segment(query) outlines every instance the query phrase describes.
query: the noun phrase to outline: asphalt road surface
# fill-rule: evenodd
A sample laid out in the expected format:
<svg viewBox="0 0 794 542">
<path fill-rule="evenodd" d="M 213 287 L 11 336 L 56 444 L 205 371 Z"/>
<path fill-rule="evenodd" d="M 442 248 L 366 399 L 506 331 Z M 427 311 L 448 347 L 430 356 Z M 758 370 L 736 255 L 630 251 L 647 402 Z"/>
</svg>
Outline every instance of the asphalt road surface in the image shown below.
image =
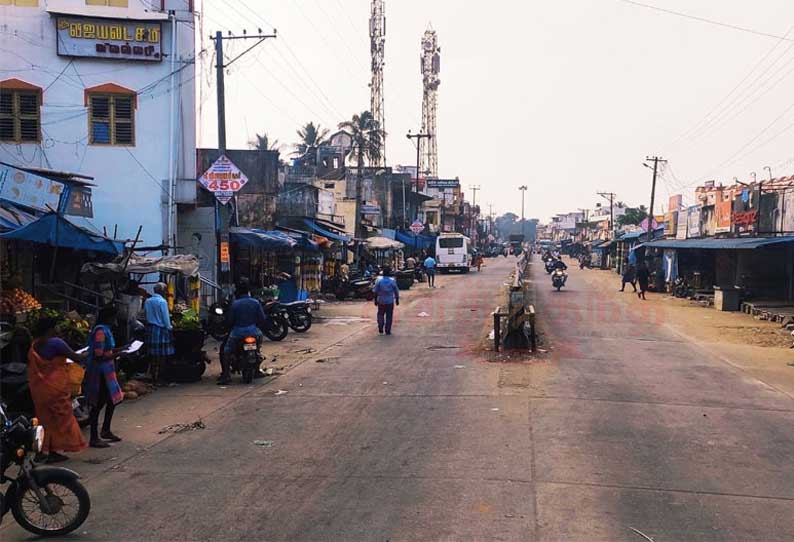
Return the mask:
<svg viewBox="0 0 794 542">
<path fill-rule="evenodd" d="M 323 363 L 306 362 L 269 384 L 261 385 L 204 420 L 207 429 L 173 435 L 87 482 L 93 501 L 92 515 L 73 540 L 196 540 L 395 541 L 399 540 L 694 541 L 794 541 L 794 435 L 792 398 L 746 375 L 671 331 L 630 294 L 597 291 L 588 283 L 587 271 L 571 270 L 569 285 L 556 293 L 537 262 L 533 272 L 537 310 L 546 333 L 543 359 L 520 363 L 487 363 L 481 348 L 498 295 L 515 259 L 490 259 L 481 273 L 445 278 L 440 289 L 423 291 L 398 307 L 394 336 L 379 336 L 374 324 L 323 355 Z M 4 540 L 27 537 L 16 527 L 3 533 Z"/>
</svg>

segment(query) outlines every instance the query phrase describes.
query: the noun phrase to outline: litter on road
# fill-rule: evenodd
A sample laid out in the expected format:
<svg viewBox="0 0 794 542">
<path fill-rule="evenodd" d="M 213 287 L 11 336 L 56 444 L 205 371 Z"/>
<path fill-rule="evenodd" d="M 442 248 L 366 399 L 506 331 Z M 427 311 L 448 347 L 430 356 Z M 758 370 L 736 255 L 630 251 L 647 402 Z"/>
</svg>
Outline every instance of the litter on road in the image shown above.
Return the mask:
<svg viewBox="0 0 794 542">
<path fill-rule="evenodd" d="M 255 440 L 254 439 L 253 444 L 261 447 L 265 447 L 269 448 L 273 447 L 274 441 L 270 440 Z"/>
<path fill-rule="evenodd" d="M 205 425 L 202 420 L 198 420 L 189 424 L 184 424 L 178 423 L 169 425 L 158 431 L 158 434 L 173 433 L 177 434 L 185 432 L 205 429 Z"/>
<path fill-rule="evenodd" d="M 283 390 L 279 389 L 273 394 L 276 396 L 278 396 L 283 395 L 288 393 L 288 391 L 287 390 Z"/>
<path fill-rule="evenodd" d="M 426 317 L 430 316 L 429 314 L 423 311 L 418 314 L 418 317 Z"/>
</svg>

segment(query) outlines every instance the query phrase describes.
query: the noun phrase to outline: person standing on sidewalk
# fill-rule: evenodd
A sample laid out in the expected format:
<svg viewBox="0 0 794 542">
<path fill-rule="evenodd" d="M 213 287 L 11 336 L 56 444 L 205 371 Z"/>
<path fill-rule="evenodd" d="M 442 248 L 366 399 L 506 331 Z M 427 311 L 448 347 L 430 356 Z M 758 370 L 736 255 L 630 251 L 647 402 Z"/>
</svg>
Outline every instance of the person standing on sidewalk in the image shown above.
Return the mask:
<svg viewBox="0 0 794 542">
<path fill-rule="evenodd" d="M 391 335 L 392 324 L 393 320 L 394 306 L 399 304 L 399 290 L 396 282 L 392 275 L 392 271 L 389 266 L 385 266 L 383 270 L 383 276 L 377 279 L 373 288 L 375 296 L 375 303 L 377 307 L 377 319 L 379 334 Z"/>
<path fill-rule="evenodd" d="M 434 278 L 435 280 L 436 262 L 432 256 L 428 256 L 423 263 L 426 275 L 427 275 L 429 288 L 435 288 Z"/>
<path fill-rule="evenodd" d="M 643 261 L 638 267 L 636 275 L 640 288 L 639 293 L 637 291 L 639 299 L 646 300 L 645 293 L 648 289 L 650 276 L 650 272 L 646 264 Z"/>
<path fill-rule="evenodd" d="M 117 309 L 113 304 L 104 306 L 100 309 L 96 324 L 89 337 L 89 345 L 84 383 L 84 390 L 86 399 L 91 408 L 90 413 L 90 437 L 89 446 L 93 448 L 109 448 L 108 442 L 118 442 L 122 439 L 111 432 L 111 423 L 115 408 L 123 399 L 123 394 L 116 375 L 115 360 L 124 348 L 117 348 L 111 328 L 117 324 Z M 99 414 L 104 407 L 105 413 L 101 433 L 99 431 Z"/>
<path fill-rule="evenodd" d="M 157 283 L 154 287 L 154 293 L 144 304 L 144 308 L 146 320 L 146 342 L 150 359 L 150 371 L 153 385 L 157 386 L 163 383 L 161 372 L 166 358 L 174 354 L 174 349 L 171 339 L 172 328 L 169 311 L 168 304 L 165 298 L 167 287 L 164 283 Z"/>
</svg>

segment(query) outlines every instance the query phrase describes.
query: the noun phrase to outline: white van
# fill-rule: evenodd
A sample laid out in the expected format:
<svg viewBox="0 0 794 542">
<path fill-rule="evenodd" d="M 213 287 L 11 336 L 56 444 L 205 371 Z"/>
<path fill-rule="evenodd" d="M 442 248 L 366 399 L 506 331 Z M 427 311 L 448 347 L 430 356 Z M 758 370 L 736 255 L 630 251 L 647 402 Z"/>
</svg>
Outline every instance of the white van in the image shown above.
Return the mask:
<svg viewBox="0 0 794 542">
<path fill-rule="evenodd" d="M 470 239 L 462 234 L 456 233 L 441 233 L 438 237 L 436 243 L 436 257 L 437 267 L 440 271 L 455 270 L 459 270 L 464 273 L 468 273 L 470 266 L 469 245 Z"/>
</svg>

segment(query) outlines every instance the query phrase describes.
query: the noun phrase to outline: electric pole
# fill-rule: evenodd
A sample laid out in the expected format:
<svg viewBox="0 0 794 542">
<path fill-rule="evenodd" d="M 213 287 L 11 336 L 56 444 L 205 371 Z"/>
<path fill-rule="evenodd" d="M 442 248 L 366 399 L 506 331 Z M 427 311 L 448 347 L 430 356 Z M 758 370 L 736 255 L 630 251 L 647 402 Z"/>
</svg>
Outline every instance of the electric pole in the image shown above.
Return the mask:
<svg viewBox="0 0 794 542">
<path fill-rule="evenodd" d="M 524 236 L 526 235 L 525 220 L 525 212 L 524 201 L 525 193 L 528 188 L 528 185 L 523 185 L 518 188 L 521 192 L 521 202 L 522 200 L 521 207 L 522 208 L 521 215 L 521 224 L 522 222 L 521 231 L 522 235 Z"/>
<path fill-rule="evenodd" d="M 422 133 L 412 134 L 410 130 L 406 136 L 409 140 L 416 139 L 415 145 L 417 150 L 416 165 L 416 176 L 414 182 L 415 187 L 417 194 L 419 191 L 419 183 L 420 163 L 420 159 L 421 143 L 422 139 L 426 139 L 430 140 L 433 136 L 429 133 Z M 418 218 L 418 205 L 417 208 L 417 212 L 414 218 Z M 405 206 L 405 199 L 404 204 Z M 443 222 L 442 227 L 443 229 Z M 444 200 L 445 203 L 445 197 Z"/>
<path fill-rule="evenodd" d="M 616 194 L 612 192 L 597 192 L 597 194 L 604 198 L 609 200 L 610 204 L 610 216 L 609 223 L 610 239 L 614 239 L 614 199 Z"/>
<path fill-rule="evenodd" d="M 275 28 L 272 34 L 263 34 L 261 29 L 258 29 L 258 34 L 248 35 L 244 29 L 242 35 L 233 35 L 229 32 L 225 37 L 221 31 L 216 31 L 214 36 L 210 35 L 210 39 L 215 42 L 216 62 L 218 146 L 219 153 L 224 156 L 226 149 L 225 99 L 225 86 L 224 69 L 267 39 L 277 37 Z M 230 285 L 231 270 L 229 246 L 229 222 L 237 213 L 231 215 L 230 210 L 216 199 L 214 215 L 217 253 L 217 282 L 226 288 Z M 258 41 L 224 64 L 223 45 L 224 40 L 246 40 L 253 39 Z M 236 210 L 237 201 L 235 196 L 234 205 Z"/>
<path fill-rule="evenodd" d="M 654 165 L 652 166 L 653 172 L 650 205 L 648 217 L 648 228 L 647 241 L 649 242 L 653 239 L 654 229 L 653 225 L 654 219 L 653 211 L 654 207 L 655 193 L 656 184 L 658 172 L 658 166 L 660 162 L 663 163 L 667 161 L 660 157 L 655 156 L 651 157 L 646 157 L 646 161 L 652 161 Z M 651 168 L 645 162 L 645 166 Z"/>
</svg>

